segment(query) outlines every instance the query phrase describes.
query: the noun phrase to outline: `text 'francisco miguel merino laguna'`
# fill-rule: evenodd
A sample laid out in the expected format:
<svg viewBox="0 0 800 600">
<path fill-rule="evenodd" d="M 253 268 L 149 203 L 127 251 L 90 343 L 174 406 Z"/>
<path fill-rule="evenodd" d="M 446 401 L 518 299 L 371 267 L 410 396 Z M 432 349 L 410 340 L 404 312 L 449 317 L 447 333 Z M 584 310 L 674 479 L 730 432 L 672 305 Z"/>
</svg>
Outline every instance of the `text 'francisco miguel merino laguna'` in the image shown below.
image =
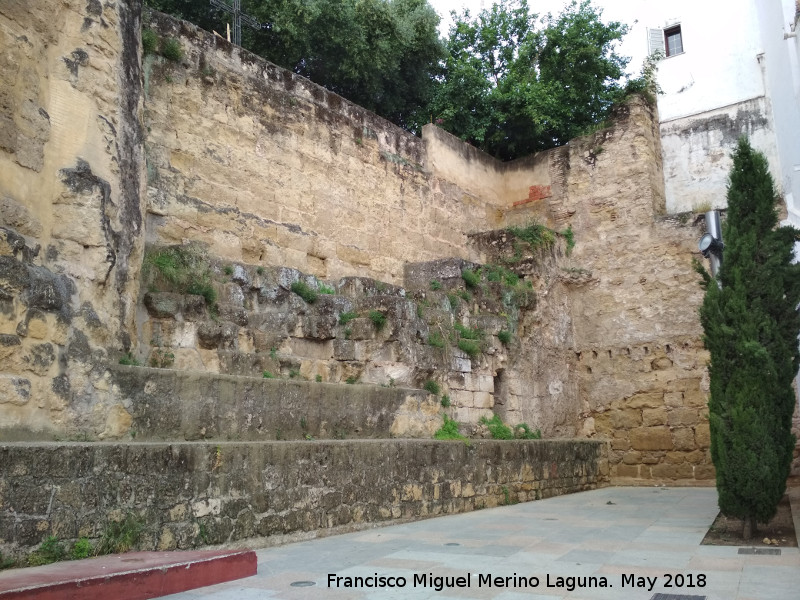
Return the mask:
<svg viewBox="0 0 800 600">
<path fill-rule="evenodd" d="M 546 573 L 543 578 L 514 574 L 510 576 L 496 576 L 486 573 L 475 574 L 469 573 L 462 576 L 437 576 L 432 573 L 418 573 L 409 578 L 402 576 L 388 576 L 377 573 L 367 576 L 340 576 L 334 573 L 327 576 L 328 588 L 394 588 L 417 587 L 430 588 L 439 591 L 449 588 L 493 587 L 504 588 L 536 588 L 540 587 L 565 589 L 571 591 L 581 588 L 599 588 L 614 587 L 605 576 L 555 576 Z M 620 574 L 619 588 L 642 588 L 652 591 L 659 577 L 639 577 L 632 574 Z M 705 587 L 705 575 L 695 576 L 699 580 L 702 576 L 702 581 L 696 581 L 685 587 Z M 671 581 L 674 576 L 665 574 Z"/>
</svg>

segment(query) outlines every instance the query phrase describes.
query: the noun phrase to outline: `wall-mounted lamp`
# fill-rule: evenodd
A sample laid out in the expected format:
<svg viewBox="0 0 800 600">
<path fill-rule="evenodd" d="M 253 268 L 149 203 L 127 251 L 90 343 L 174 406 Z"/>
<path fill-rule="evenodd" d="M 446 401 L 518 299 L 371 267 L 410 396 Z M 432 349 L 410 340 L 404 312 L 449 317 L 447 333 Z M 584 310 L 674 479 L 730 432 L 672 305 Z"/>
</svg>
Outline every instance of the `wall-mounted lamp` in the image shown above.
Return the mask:
<svg viewBox="0 0 800 600">
<path fill-rule="evenodd" d="M 719 211 L 712 210 L 705 213 L 705 219 L 707 232 L 701 237 L 698 243 L 698 248 L 705 258 L 709 258 L 712 276 L 716 278 L 722 263 L 724 244 L 722 240 Z"/>
</svg>

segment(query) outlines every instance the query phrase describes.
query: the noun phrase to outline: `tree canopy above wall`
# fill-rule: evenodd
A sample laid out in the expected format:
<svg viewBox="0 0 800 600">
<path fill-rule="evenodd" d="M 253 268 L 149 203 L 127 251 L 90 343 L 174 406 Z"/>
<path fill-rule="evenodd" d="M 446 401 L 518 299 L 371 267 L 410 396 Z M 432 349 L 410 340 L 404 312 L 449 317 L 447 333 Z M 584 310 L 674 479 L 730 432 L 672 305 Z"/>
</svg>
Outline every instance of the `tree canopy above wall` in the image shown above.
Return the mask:
<svg viewBox="0 0 800 600">
<path fill-rule="evenodd" d="M 629 27 L 618 22 L 603 23 L 601 12 L 587 1 L 571 3 L 559 16 L 531 14 L 526 0 L 503 0 L 474 16 L 467 11 L 457 16 L 445 41 L 438 34 L 439 17 L 427 0 L 243 0 L 241 9 L 265 24 L 261 31 L 242 30 L 243 46 L 276 64 L 300 74 L 411 131 L 418 132 L 425 123 L 432 122 L 499 159 L 508 160 L 562 144 L 607 119 L 613 104 L 646 87 L 643 77 L 625 82 L 623 72 L 629 60 L 616 54 L 615 45 L 627 32 Z M 223 31 L 228 15 L 204 2 L 193 0 L 145 0 L 153 8 L 193 22 L 205 29 Z"/>
</svg>

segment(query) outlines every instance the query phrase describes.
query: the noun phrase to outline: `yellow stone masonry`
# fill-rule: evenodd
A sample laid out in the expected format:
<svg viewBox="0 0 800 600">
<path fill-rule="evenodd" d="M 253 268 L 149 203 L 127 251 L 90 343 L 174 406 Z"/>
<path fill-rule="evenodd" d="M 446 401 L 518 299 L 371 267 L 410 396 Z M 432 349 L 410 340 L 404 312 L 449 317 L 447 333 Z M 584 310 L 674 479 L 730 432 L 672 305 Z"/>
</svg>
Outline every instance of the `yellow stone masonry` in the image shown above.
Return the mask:
<svg viewBox="0 0 800 600">
<path fill-rule="evenodd" d="M 713 484 L 706 405 L 708 380 L 697 310 L 703 295 L 691 266 L 702 224 L 692 215 L 666 216 L 657 114 L 638 98 L 621 108 L 611 127 L 536 156 L 501 164 L 429 124 L 418 138 L 313 84 L 191 26 L 152 12 L 141 19 L 161 36 L 178 39 L 185 55 L 179 63 L 140 54 L 140 2 L 121 0 L 115 3 L 55 0 L 30 3 L 15 0 L 0 3 L 0 247 L 0 439 L 61 436 L 80 433 L 103 439 L 128 435 L 132 415 L 116 394 L 106 366 L 153 335 L 156 325 L 137 302 L 144 244 L 203 243 L 215 258 L 237 264 L 290 267 L 329 281 L 348 276 L 365 276 L 402 286 L 406 264 L 452 257 L 484 263 L 496 254 L 474 235 L 536 219 L 559 231 L 571 226 L 577 245 L 568 256 L 561 245 L 528 275 L 539 302 L 519 324 L 519 355 L 490 357 L 483 371 L 468 372 L 452 397 L 459 418 L 473 422 L 493 409 L 512 422 L 541 423 L 547 436 L 583 436 L 609 441 L 608 472 L 615 482 Z M 218 351 L 195 347 L 196 324 L 178 321 L 158 332 L 174 341 L 175 367 L 221 371 Z M 305 378 L 329 378 L 330 345 L 292 336 L 285 351 L 306 357 L 299 365 Z M 267 338 L 238 332 L 237 347 L 250 352 L 270 352 Z M 419 491 L 411 487 L 397 492 L 415 499 Z"/>
</svg>

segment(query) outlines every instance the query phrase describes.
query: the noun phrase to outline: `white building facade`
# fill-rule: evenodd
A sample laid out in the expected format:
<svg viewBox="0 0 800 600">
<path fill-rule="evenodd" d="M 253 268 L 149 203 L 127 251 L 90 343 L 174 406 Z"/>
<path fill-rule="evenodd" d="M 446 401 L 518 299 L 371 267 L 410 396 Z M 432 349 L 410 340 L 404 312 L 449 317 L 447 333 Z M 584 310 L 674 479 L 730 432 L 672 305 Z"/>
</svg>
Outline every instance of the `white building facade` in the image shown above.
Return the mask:
<svg viewBox="0 0 800 600">
<path fill-rule="evenodd" d="M 676 213 L 699 209 L 724 207 L 732 152 L 740 135 L 746 135 L 754 147 L 765 153 L 778 188 L 786 202 L 789 222 L 800 228 L 800 72 L 798 68 L 799 43 L 795 31 L 799 15 L 796 0 L 675 0 L 660 7 L 648 5 L 647 39 L 649 51 L 662 50 L 666 56 L 659 64 L 658 80 L 663 93 L 658 99 L 663 155 L 667 212 Z"/>
</svg>

